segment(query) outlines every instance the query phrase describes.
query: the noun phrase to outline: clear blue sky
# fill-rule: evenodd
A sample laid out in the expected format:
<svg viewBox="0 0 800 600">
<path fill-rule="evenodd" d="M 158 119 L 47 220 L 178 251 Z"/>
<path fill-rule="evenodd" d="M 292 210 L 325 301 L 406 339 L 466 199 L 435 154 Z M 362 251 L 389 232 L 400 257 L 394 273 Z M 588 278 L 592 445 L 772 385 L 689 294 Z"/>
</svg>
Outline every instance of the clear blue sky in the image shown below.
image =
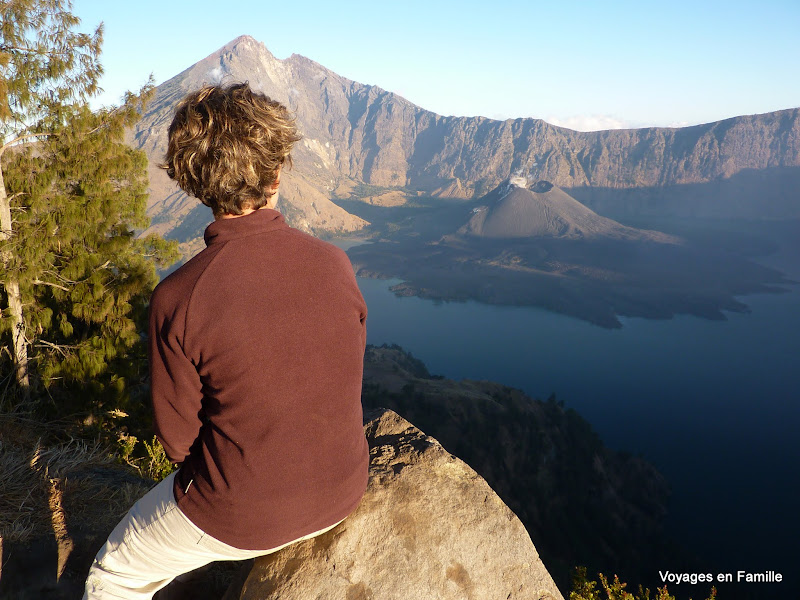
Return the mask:
<svg viewBox="0 0 800 600">
<path fill-rule="evenodd" d="M 481 115 L 494 118 L 535 117 L 579 129 L 697 124 L 743 114 L 761 113 L 800 106 L 800 0 L 737 1 L 615 1 L 579 2 L 408 0 L 401 3 L 352 0 L 293 2 L 145 0 L 122 2 L 103 0 L 74 0 L 74 12 L 81 18 L 84 31 L 105 22 L 103 103 L 116 103 L 126 89 L 137 89 L 151 73 L 160 84 L 240 35 L 248 34 L 260 41 L 279 59 L 295 53 L 307 56 L 347 78 L 393 91 L 422 107 L 444 115 Z"/>
</svg>

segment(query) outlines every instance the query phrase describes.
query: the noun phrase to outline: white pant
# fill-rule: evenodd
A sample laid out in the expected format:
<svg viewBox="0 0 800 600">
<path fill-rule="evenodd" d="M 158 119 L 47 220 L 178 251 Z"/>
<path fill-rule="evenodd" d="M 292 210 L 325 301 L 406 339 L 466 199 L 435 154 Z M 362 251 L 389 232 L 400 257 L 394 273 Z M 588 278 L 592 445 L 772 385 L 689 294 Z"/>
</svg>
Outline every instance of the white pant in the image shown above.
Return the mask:
<svg viewBox="0 0 800 600">
<path fill-rule="evenodd" d="M 223 560 L 245 560 L 277 551 L 292 543 L 313 537 L 331 529 L 338 523 L 273 549 L 265 550 L 242 550 L 228 545 L 208 535 L 190 521 L 177 506 L 173 493 L 174 472 L 153 488 L 135 504 L 113 531 L 95 558 L 86 581 L 84 600 L 105 599 L 151 599 L 153 595 L 176 577 L 212 562 Z"/>
</svg>

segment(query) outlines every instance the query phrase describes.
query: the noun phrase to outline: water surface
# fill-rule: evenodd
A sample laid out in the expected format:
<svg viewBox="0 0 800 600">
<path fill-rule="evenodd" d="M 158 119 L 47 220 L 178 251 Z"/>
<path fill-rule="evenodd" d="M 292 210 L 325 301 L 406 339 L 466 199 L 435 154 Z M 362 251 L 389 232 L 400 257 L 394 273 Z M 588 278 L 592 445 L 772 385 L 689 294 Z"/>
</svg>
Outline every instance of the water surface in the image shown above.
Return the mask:
<svg viewBox="0 0 800 600">
<path fill-rule="evenodd" d="M 369 308 L 368 341 L 373 344 L 397 343 L 425 362 L 431 372 L 451 378 L 489 379 L 522 389 L 541 400 L 552 394 L 587 418 L 608 446 L 642 454 L 664 473 L 673 486 L 670 528 L 717 571 L 781 569 L 785 577 L 797 570 L 800 523 L 796 506 L 800 492 L 798 431 L 800 427 L 800 335 L 800 291 L 742 297 L 752 310 L 750 314 L 727 314 L 729 321 L 710 321 L 684 315 L 670 320 L 623 319 L 623 329 L 609 330 L 537 308 L 489 306 L 476 303 L 436 303 L 414 297 L 397 298 L 387 289 L 394 282 L 358 279 Z"/>
</svg>

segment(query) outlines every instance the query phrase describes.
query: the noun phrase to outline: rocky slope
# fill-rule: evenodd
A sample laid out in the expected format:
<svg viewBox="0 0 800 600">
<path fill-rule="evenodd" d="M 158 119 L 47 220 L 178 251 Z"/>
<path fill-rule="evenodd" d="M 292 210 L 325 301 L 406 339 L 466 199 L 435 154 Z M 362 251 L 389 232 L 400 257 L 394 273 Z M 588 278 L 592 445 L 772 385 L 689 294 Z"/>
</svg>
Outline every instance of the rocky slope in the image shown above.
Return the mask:
<svg viewBox="0 0 800 600">
<path fill-rule="evenodd" d="M 529 186 L 526 177 L 512 177 L 479 200 L 480 205 L 472 209 L 472 218 L 457 232 L 462 235 L 484 238 L 512 240 L 517 238 L 608 239 L 644 242 L 669 243 L 680 243 L 678 239 L 659 232 L 642 230 L 625 226 L 613 220 L 599 215 L 550 182 L 541 180 Z"/>
<path fill-rule="evenodd" d="M 338 208 L 329 198 L 358 196 L 379 197 L 396 190 L 408 197 L 419 195 L 466 198 L 484 195 L 514 174 L 547 180 L 566 190 L 576 190 L 577 199 L 603 212 L 673 214 L 676 203 L 685 213 L 721 217 L 800 217 L 800 109 L 740 117 L 681 129 L 654 128 L 583 133 L 553 126 L 539 119 L 492 120 L 482 117 L 451 117 L 434 114 L 378 87 L 353 82 L 298 54 L 279 61 L 262 43 L 243 35 L 158 87 L 156 97 L 133 134 L 132 143 L 145 150 L 150 158 L 152 187 L 150 211 L 154 230 L 170 234 L 187 222 L 180 235 L 188 240 L 197 236 L 197 211 L 154 165 L 162 159 L 167 129 L 175 106 L 182 96 L 203 84 L 248 80 L 254 87 L 287 104 L 296 114 L 304 139 L 295 150 L 296 168 L 288 174 L 282 196 L 285 210 L 296 226 L 315 232 L 353 232 L 365 223 Z M 624 190 L 637 192 L 632 196 L 615 195 Z"/>
<path fill-rule="evenodd" d="M 423 364 L 398 347 L 368 347 L 365 359 L 363 402 L 365 407 L 387 406 L 441 441 L 447 450 L 467 460 L 521 519 L 561 590 L 569 589 L 569 578 L 572 567 L 585 564 L 591 572 L 618 573 L 623 579 L 644 582 L 654 588 L 658 564 L 685 564 L 685 559 L 667 539 L 663 526 L 669 487 L 661 475 L 643 459 L 606 449 L 585 420 L 553 399 L 544 402 L 527 397 L 521 392 L 493 382 L 464 380 L 459 382 L 431 376 Z"/>
<path fill-rule="evenodd" d="M 283 173 L 279 208 L 295 227 L 313 233 L 333 233 L 346 234 L 360 229 L 367 223 L 338 207 L 329 200 L 333 182 L 330 177 L 320 176 L 316 169 L 329 163 L 330 148 L 309 135 L 306 123 L 315 121 L 308 116 L 315 111 L 304 109 L 305 103 L 291 101 L 294 97 L 305 98 L 295 87 L 301 83 L 295 80 L 292 68 L 272 56 L 263 45 L 245 35 L 159 86 L 154 99 L 131 135 L 131 143 L 145 151 L 149 159 L 150 195 L 148 212 L 153 222 L 149 230 L 189 244 L 201 237 L 204 227 L 212 219 L 210 210 L 188 197 L 158 167 L 166 151 L 167 131 L 178 103 L 187 93 L 207 84 L 248 81 L 256 88 L 290 106 L 297 113 L 300 128 L 305 136 L 293 153 L 296 167 Z"/>
</svg>

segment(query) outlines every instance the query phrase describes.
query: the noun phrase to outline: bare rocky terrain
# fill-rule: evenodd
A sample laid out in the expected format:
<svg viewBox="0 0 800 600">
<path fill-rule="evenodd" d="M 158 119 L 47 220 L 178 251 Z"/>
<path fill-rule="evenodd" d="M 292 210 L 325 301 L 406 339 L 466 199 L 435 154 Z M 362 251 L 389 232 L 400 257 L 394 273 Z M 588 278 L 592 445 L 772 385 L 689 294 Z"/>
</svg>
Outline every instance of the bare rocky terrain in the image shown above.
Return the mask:
<svg viewBox="0 0 800 600">
<path fill-rule="evenodd" d="M 286 104 L 295 114 L 303 138 L 294 151 L 295 168 L 287 174 L 282 192 L 282 208 L 294 226 L 323 235 L 339 235 L 361 230 L 367 223 L 340 207 L 341 201 L 368 199 L 371 204 L 397 206 L 420 197 L 473 199 L 481 197 L 514 175 L 551 182 L 600 214 L 615 218 L 648 215 L 726 218 L 800 218 L 800 109 L 790 109 L 769 114 L 744 116 L 692 127 L 580 132 L 554 126 L 538 119 L 524 118 L 500 121 L 479 117 L 439 116 L 378 87 L 352 81 L 299 54 L 278 60 L 262 43 L 243 35 L 159 86 L 155 98 L 130 138 L 132 143 L 146 152 L 150 160 L 152 229 L 188 243 L 199 237 L 211 214 L 176 189 L 156 166 L 163 156 L 167 129 L 177 102 L 188 92 L 204 84 L 249 81 L 253 87 Z"/>
<path fill-rule="evenodd" d="M 599 215 L 550 182 L 542 180 L 529 185 L 525 177 L 516 176 L 503 183 L 479 200 L 480 205 L 472 209 L 472 217 L 457 233 L 463 236 L 478 238 L 516 240 L 534 238 L 554 238 L 574 240 L 618 240 L 667 244 L 681 244 L 681 239 L 655 231 L 648 231 L 625 226 L 611 219 Z"/>
<path fill-rule="evenodd" d="M 351 81 L 298 54 L 278 60 L 259 41 L 243 35 L 159 86 L 154 100 L 130 138 L 149 155 L 151 176 L 150 229 L 180 242 L 185 259 L 202 249 L 202 232 L 211 218 L 210 210 L 180 192 L 157 166 L 164 154 L 167 128 L 177 103 L 186 93 L 204 84 L 243 81 L 286 104 L 295 114 L 303 139 L 294 150 L 294 167 L 284 176 L 279 207 L 291 225 L 321 237 L 353 237 L 372 242 L 349 250 L 360 276 L 403 279 L 395 292 L 436 299 L 539 306 L 609 327 L 620 327 L 619 316 L 666 318 L 682 313 L 722 320 L 725 311 L 747 311 L 741 295 L 785 290 L 785 277 L 750 260 L 774 242 L 771 232 L 757 241 L 754 253 L 720 246 L 679 235 L 688 226 L 735 222 L 794 223 L 794 232 L 800 232 L 800 109 L 739 117 L 693 127 L 603 131 L 584 133 L 553 126 L 539 119 L 490 120 L 483 117 L 451 117 L 434 114 L 378 87 Z M 531 182 L 521 186 L 508 185 L 513 180 Z M 741 237 L 738 223 L 731 234 Z"/>
</svg>

